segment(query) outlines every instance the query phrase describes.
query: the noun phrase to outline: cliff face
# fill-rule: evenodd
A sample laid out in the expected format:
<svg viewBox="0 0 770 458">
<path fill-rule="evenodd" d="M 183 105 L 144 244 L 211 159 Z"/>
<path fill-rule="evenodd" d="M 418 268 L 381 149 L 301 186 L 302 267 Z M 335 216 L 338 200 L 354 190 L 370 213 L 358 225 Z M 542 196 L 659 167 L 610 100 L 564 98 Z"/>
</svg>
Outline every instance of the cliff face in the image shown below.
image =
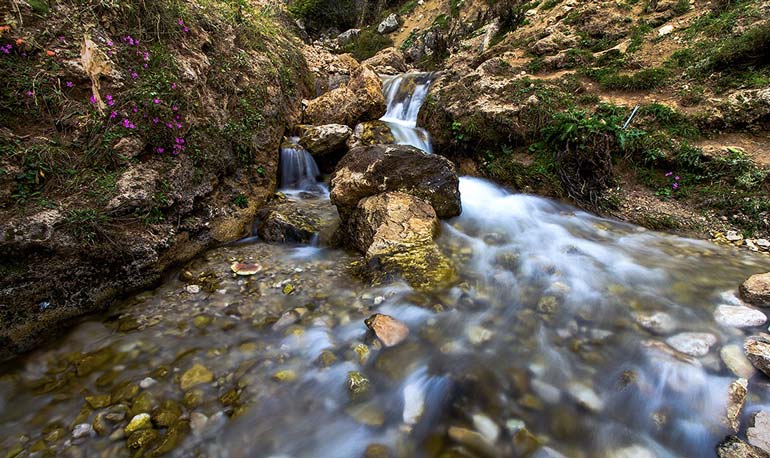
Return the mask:
<svg viewBox="0 0 770 458">
<path fill-rule="evenodd" d="M 279 8 L 269 4 L 207 0 L 155 2 L 128 1 L 111 8 L 100 2 L 13 2 L 18 8 L 4 13 L 0 25 L 0 185 L 0 360 L 28 349 L 63 327 L 64 322 L 100 309 L 121 294 L 153 284 L 168 267 L 192 257 L 206 247 L 239 238 L 276 185 L 279 146 L 286 129 L 299 122 L 301 99 L 311 93 L 307 67 L 299 42 L 290 32 L 293 24 Z"/>
</svg>

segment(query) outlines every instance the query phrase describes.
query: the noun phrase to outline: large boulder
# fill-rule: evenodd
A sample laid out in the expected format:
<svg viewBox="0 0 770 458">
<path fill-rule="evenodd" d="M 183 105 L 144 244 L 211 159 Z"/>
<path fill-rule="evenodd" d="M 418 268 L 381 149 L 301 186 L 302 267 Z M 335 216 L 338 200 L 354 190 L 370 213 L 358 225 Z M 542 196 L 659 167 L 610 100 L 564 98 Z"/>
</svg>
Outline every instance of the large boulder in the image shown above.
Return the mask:
<svg viewBox="0 0 770 458">
<path fill-rule="evenodd" d="M 347 148 L 346 143 L 353 131 L 350 127 L 342 124 L 330 124 L 319 126 L 311 126 L 301 129 L 302 133 L 299 142 L 314 158 L 321 169 L 327 173 L 331 173 L 339 159 L 343 156 Z"/>
<path fill-rule="evenodd" d="M 339 163 L 331 181 L 331 201 L 337 208 L 344 223 L 363 198 L 385 192 L 400 191 L 420 198 L 431 204 L 439 218 L 455 217 L 461 213 L 459 182 L 454 165 L 447 158 L 427 153 L 409 145 L 374 145 L 352 149 Z"/>
<path fill-rule="evenodd" d="M 740 293 L 743 300 L 754 305 L 761 306 L 770 307 L 770 273 L 753 275 L 740 286 Z"/>
<path fill-rule="evenodd" d="M 397 48 L 393 47 L 389 47 L 379 52 L 374 56 L 364 61 L 363 64 L 371 66 L 378 74 L 386 74 L 391 75 L 403 73 L 407 71 L 407 66 L 403 52 Z"/>
<path fill-rule="evenodd" d="M 717 446 L 717 454 L 719 458 L 768 458 L 770 456 L 762 451 L 751 446 L 735 436 L 731 436 Z"/>
<path fill-rule="evenodd" d="M 308 102 L 304 112 L 304 123 L 315 125 L 331 124 L 344 124 L 352 127 L 361 122 L 377 119 L 384 115 L 386 111 L 385 99 L 382 90 L 382 83 L 375 71 L 369 66 L 363 65 L 356 68 L 351 74 L 351 78 L 347 85 L 332 90 Z"/>
<path fill-rule="evenodd" d="M 451 263 L 434 242 L 440 227 L 436 213 L 429 203 L 412 195 L 401 192 L 388 192 L 365 198 L 360 201 L 350 217 L 348 228 L 348 236 L 354 246 L 365 254 L 365 258 L 368 269 L 376 283 L 395 277 L 402 278 L 417 289 L 433 289 L 448 284 L 456 278 L 456 273 Z"/>
<path fill-rule="evenodd" d="M 770 454 L 770 412 L 766 410 L 760 410 L 754 417 L 752 426 L 747 429 L 748 443 L 768 454 Z"/>
<path fill-rule="evenodd" d="M 260 239 L 268 242 L 279 243 L 297 243 L 306 244 L 311 242 L 319 232 L 319 221 L 314 216 L 307 214 L 290 201 L 286 200 L 281 200 L 261 210 L 259 214 L 260 223 L 257 230 Z"/>
</svg>

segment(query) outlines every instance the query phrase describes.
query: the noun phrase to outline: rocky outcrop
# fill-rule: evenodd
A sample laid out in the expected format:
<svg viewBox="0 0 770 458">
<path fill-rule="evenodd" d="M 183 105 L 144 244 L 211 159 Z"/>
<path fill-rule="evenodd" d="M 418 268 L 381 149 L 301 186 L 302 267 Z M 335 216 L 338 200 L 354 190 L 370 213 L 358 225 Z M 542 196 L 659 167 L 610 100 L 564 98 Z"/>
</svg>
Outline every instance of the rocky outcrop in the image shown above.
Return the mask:
<svg viewBox="0 0 770 458">
<path fill-rule="evenodd" d="M 373 69 L 368 66 L 360 66 L 354 70 L 347 85 L 330 91 L 308 102 L 303 117 L 305 123 L 314 125 L 331 124 L 344 124 L 352 127 L 361 122 L 377 119 L 384 115 L 386 110 L 385 101 L 382 91 L 382 83 Z"/>
<path fill-rule="evenodd" d="M 408 68 L 405 59 L 403 52 L 397 48 L 393 47 L 389 47 L 379 52 L 374 56 L 364 61 L 363 64 L 371 66 L 378 74 L 394 75 L 406 72 Z"/>
<path fill-rule="evenodd" d="M 768 458 L 770 456 L 762 451 L 755 448 L 735 436 L 731 436 L 717 446 L 717 454 L 719 458 Z"/>
<path fill-rule="evenodd" d="M 751 304 L 759 306 L 770 307 L 770 273 L 753 275 L 740 286 L 740 292 L 742 299 Z"/>
<path fill-rule="evenodd" d="M 330 91 L 341 87 L 345 85 L 350 81 L 351 75 L 361 65 L 349 54 L 334 54 L 320 47 L 314 46 L 304 46 L 302 52 L 307 62 L 311 74 L 314 87 L 314 91 L 311 97 L 318 97 Z"/>
<path fill-rule="evenodd" d="M 345 222 L 361 200 L 367 197 L 385 192 L 400 191 L 425 200 L 434 208 L 439 218 L 447 218 L 459 215 L 461 211 L 459 188 L 459 181 L 453 164 L 447 159 L 437 155 L 432 155 L 413 147 L 404 145 L 376 145 L 352 149 L 339 163 L 331 181 L 331 199 Z"/>
<path fill-rule="evenodd" d="M 747 435 L 749 444 L 761 450 L 766 454 L 770 454 L 770 412 L 765 410 L 761 410 L 753 417 L 753 425 L 747 429 Z"/>
</svg>

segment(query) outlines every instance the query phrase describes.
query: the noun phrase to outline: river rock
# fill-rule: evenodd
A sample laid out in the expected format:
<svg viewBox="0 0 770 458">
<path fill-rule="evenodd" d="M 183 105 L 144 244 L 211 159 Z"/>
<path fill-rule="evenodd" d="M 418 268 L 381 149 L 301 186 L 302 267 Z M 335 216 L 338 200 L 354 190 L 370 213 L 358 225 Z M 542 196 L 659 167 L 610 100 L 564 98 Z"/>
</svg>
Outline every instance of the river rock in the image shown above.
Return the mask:
<svg viewBox="0 0 770 458">
<path fill-rule="evenodd" d="M 659 311 L 657 312 L 638 312 L 634 314 L 635 321 L 642 327 L 652 333 L 662 335 L 669 334 L 675 330 L 677 325 L 674 319 L 668 313 Z"/>
<path fill-rule="evenodd" d="M 767 458 L 770 456 L 748 444 L 747 444 L 735 436 L 730 436 L 717 446 L 717 454 L 719 458 Z"/>
<path fill-rule="evenodd" d="M 339 34 L 337 37 L 338 44 L 343 47 L 348 44 L 354 41 L 360 35 L 361 29 L 353 28 Z"/>
<path fill-rule="evenodd" d="M 82 423 L 78 424 L 73 428 L 72 433 L 74 439 L 79 439 L 84 437 L 94 435 L 94 430 L 92 425 L 88 423 Z"/>
<path fill-rule="evenodd" d="M 770 273 L 753 275 L 740 286 L 740 294 L 743 300 L 751 304 L 764 307 L 770 307 Z"/>
<path fill-rule="evenodd" d="M 658 455 L 642 445 L 635 444 L 613 450 L 606 454 L 603 458 L 656 458 Z"/>
<path fill-rule="evenodd" d="M 440 227 L 434 210 L 428 203 L 414 196 L 400 192 L 390 192 L 365 198 L 361 200 L 349 220 L 347 238 L 354 246 L 365 254 L 366 263 L 373 280 L 378 283 L 397 277 L 402 278 L 417 289 L 432 289 L 449 283 L 457 276 L 450 261 L 440 250 L 434 241 Z"/>
<path fill-rule="evenodd" d="M 151 416 L 147 413 L 140 413 L 133 417 L 125 428 L 126 435 L 131 435 L 133 432 L 145 429 L 149 429 L 152 428 Z"/>
<path fill-rule="evenodd" d="M 338 210 L 344 223 L 356 207 L 361 199 L 384 192 L 400 191 L 422 199 L 431 204 L 439 218 L 447 218 L 459 215 L 461 211 L 459 182 L 454 165 L 447 158 L 427 153 L 412 146 L 402 145 L 373 145 L 373 146 L 354 148 L 339 163 L 331 181 L 331 200 Z"/>
<path fill-rule="evenodd" d="M 750 337 L 745 341 L 744 348 L 745 353 L 749 361 L 758 369 L 770 377 L 770 338 L 764 334 L 760 336 L 754 336 Z"/>
<path fill-rule="evenodd" d="M 265 241 L 275 243 L 296 243 L 305 244 L 310 243 L 319 231 L 319 221 L 314 217 L 304 212 L 291 201 L 286 200 L 273 203 L 259 212 L 260 222 L 257 231 L 260 238 Z"/>
<path fill-rule="evenodd" d="M 200 364 L 195 364 L 182 375 L 180 379 L 181 390 L 186 391 L 193 387 L 201 384 L 210 383 L 214 377 L 212 372 L 204 366 Z"/>
<path fill-rule="evenodd" d="M 571 382 L 568 387 L 568 391 L 569 393 L 581 407 L 593 412 L 600 412 L 604 407 L 604 403 L 600 397 L 595 392 L 592 388 L 582 383 L 576 382 Z"/>
<path fill-rule="evenodd" d="M 407 71 L 407 66 L 405 61 L 405 57 L 402 51 L 394 47 L 389 47 L 380 51 L 372 57 L 364 61 L 363 64 L 370 66 L 379 74 L 393 75 L 403 73 Z"/>
<path fill-rule="evenodd" d="M 402 322 L 390 316 L 381 314 L 375 314 L 365 320 L 366 326 L 375 333 L 375 334 L 383 343 L 387 347 L 395 346 L 404 341 L 409 336 L 409 328 Z"/>
<path fill-rule="evenodd" d="M 767 320 L 766 315 L 761 311 L 745 306 L 736 306 L 723 304 L 719 306 L 714 313 L 714 318 L 721 325 L 741 328 L 748 327 L 755 327 L 764 324 Z"/>
<path fill-rule="evenodd" d="M 752 426 L 748 428 L 746 433 L 748 438 L 748 442 L 753 446 L 758 448 L 764 452 L 770 454 L 770 412 L 766 410 L 760 410 L 754 417 Z"/>
<path fill-rule="evenodd" d="M 488 441 L 482 434 L 462 427 L 453 426 L 448 429 L 448 434 L 451 439 L 457 443 L 464 446 L 483 457 L 488 458 L 495 458 L 499 456 L 493 444 Z"/>
<path fill-rule="evenodd" d="M 740 346 L 734 344 L 723 346 L 720 352 L 720 356 L 726 367 L 737 376 L 743 378 L 750 379 L 756 371 L 753 365 L 746 357 L 743 350 Z"/>
<path fill-rule="evenodd" d="M 687 355 L 698 357 L 705 356 L 713 345 L 717 343 L 717 338 L 713 334 L 698 332 L 687 332 L 678 334 L 667 339 L 666 343 L 678 351 Z"/>
<path fill-rule="evenodd" d="M 731 383 L 728 388 L 728 395 L 725 418 L 723 420 L 724 424 L 734 432 L 738 433 L 740 426 L 740 419 L 743 409 L 748 391 L 748 379 L 738 379 Z"/>
<path fill-rule="evenodd" d="M 371 390 L 371 382 L 361 373 L 357 371 L 352 371 L 348 373 L 347 382 L 347 386 L 351 399 L 359 399 L 368 396 Z"/>
<path fill-rule="evenodd" d="M 379 24 L 377 29 L 378 33 L 383 34 L 387 34 L 392 32 L 398 29 L 399 23 L 398 16 L 394 13 L 388 16 Z"/>
<path fill-rule="evenodd" d="M 343 124 L 349 126 L 354 126 L 360 122 L 378 119 L 386 113 L 385 99 L 382 90 L 382 83 L 375 71 L 370 66 L 362 65 L 354 70 L 347 85 L 328 92 L 308 102 L 303 117 L 305 123 L 314 125 L 335 124 Z"/>
<path fill-rule="evenodd" d="M 342 124 L 328 124 L 324 125 L 311 127 L 304 129 L 299 141 L 300 145 L 313 155 L 317 161 L 344 152 L 348 138 L 352 135 L 353 131 L 349 126 Z"/>
</svg>

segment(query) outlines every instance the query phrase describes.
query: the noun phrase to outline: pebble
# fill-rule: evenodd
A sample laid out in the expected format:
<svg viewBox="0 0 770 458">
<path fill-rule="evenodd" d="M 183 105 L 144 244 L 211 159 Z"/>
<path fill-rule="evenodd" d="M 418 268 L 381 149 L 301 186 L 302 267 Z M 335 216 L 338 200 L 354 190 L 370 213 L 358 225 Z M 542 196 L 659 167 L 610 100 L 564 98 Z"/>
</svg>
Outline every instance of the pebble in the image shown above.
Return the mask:
<svg viewBox="0 0 770 458">
<path fill-rule="evenodd" d="M 192 431 L 194 435 L 198 436 L 202 435 L 208 421 L 208 417 L 204 414 L 199 412 L 192 412 L 190 415 L 190 426 Z"/>
<path fill-rule="evenodd" d="M 726 326 L 742 328 L 759 326 L 765 323 L 767 319 L 766 315 L 762 312 L 756 309 L 740 305 L 736 306 L 723 304 L 718 306 L 714 313 L 714 317 L 717 323 Z"/>
<path fill-rule="evenodd" d="M 733 344 L 723 346 L 720 352 L 720 356 L 726 367 L 738 377 L 749 379 L 753 376 L 756 371 L 754 367 L 744 354 L 743 350 L 740 346 Z"/>
<path fill-rule="evenodd" d="M 151 416 L 147 413 L 141 413 L 134 416 L 125 428 L 126 435 L 129 435 L 134 432 L 139 430 L 148 429 L 152 428 Z"/>
<path fill-rule="evenodd" d="M 91 436 L 95 433 L 92 425 L 88 423 L 82 423 L 77 425 L 73 428 L 72 435 L 74 439 L 82 438 L 87 436 Z"/>
<path fill-rule="evenodd" d="M 494 421 L 484 414 L 476 414 L 472 416 L 474 428 L 490 442 L 493 443 L 497 441 L 500 433 L 500 428 Z"/>
<path fill-rule="evenodd" d="M 664 335 L 669 334 L 675 330 L 677 326 L 675 320 L 668 313 L 662 312 L 639 312 L 634 314 L 635 321 L 643 328 L 655 334 Z"/>
<path fill-rule="evenodd" d="M 198 285 L 193 284 L 191 285 L 187 285 L 186 288 L 185 288 L 188 293 L 192 294 L 196 294 L 200 293 L 201 289 L 202 288 Z"/>
<path fill-rule="evenodd" d="M 590 387 L 579 382 L 574 382 L 569 384 L 568 391 L 572 397 L 576 400 L 579 405 L 593 412 L 599 412 L 604 408 L 604 404 L 600 397 Z"/>
<path fill-rule="evenodd" d="M 147 389 L 155 385 L 157 382 L 156 380 L 150 377 L 148 377 L 140 381 L 139 386 L 143 389 Z"/>
<path fill-rule="evenodd" d="M 698 332 L 684 332 L 671 337 L 666 340 L 666 343 L 678 351 L 685 354 L 696 357 L 705 356 L 709 351 L 711 347 L 717 343 L 717 338 L 713 334 Z"/>
</svg>

